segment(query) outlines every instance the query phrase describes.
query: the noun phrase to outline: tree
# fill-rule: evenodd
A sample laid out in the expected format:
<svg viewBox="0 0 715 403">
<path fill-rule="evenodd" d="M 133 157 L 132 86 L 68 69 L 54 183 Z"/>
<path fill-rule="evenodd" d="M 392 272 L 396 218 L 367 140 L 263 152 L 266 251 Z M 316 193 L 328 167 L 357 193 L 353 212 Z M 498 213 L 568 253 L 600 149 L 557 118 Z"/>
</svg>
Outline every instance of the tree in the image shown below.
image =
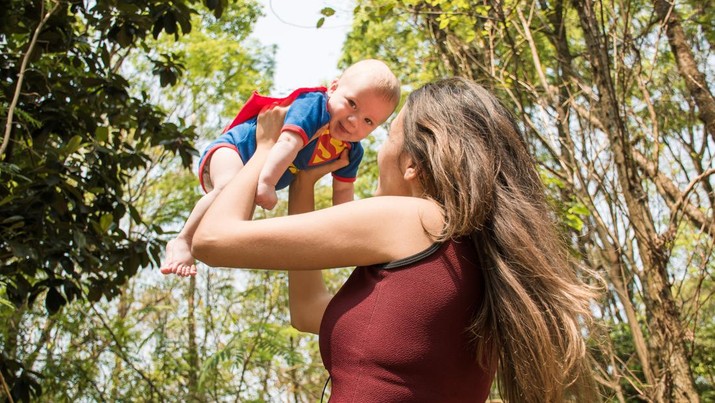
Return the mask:
<svg viewBox="0 0 715 403">
<path fill-rule="evenodd" d="M 607 333 L 602 335 L 595 329 L 593 344 L 600 362 L 600 378 L 605 392 L 622 401 L 635 397 L 656 401 L 696 401 L 713 387 L 711 378 L 693 375 L 698 365 L 691 360 L 699 345 L 713 343 L 710 329 L 713 283 L 706 271 L 713 266 L 714 218 L 712 112 L 711 66 L 707 62 L 712 44 L 712 9 L 707 3 L 621 0 L 489 1 L 443 0 L 399 1 L 358 1 L 355 26 L 346 50 L 345 60 L 379 54 L 392 54 L 394 58 L 409 58 L 411 51 L 432 67 L 433 76 L 458 75 L 474 79 L 501 95 L 520 119 L 564 223 L 564 232 L 583 264 L 600 271 L 609 282 L 609 291 L 599 312 Z M 381 42 L 380 34 L 398 31 L 402 34 Z M 403 82 L 420 83 L 403 76 Z M 362 47 L 362 43 L 373 43 L 373 48 Z"/>
<path fill-rule="evenodd" d="M 285 276 L 262 273 L 213 273 L 206 271 L 188 284 L 176 277 L 157 279 L 145 270 L 116 286 L 117 298 L 87 299 L 85 294 L 49 315 L 36 301 L 29 300 L 16 310 L 0 309 L 0 316 L 16 326 L 2 327 L 3 348 L 14 344 L 12 368 L 4 372 L 16 376 L 12 398 L 26 401 L 31 393 L 47 401 L 89 399 L 101 401 L 121 399 L 184 400 L 224 400 L 231 397 L 269 400 L 290 394 L 295 401 L 315 401 L 325 380 L 322 366 L 309 364 L 318 361 L 315 339 L 286 328 Z M 273 69 L 271 49 L 264 49 L 247 39 L 259 12 L 255 2 L 234 2 L 222 10 L 227 21 L 218 21 L 201 10 L 191 18 L 192 32 L 176 37 L 145 38 L 140 49 L 125 52 L 114 73 L 131 78 L 125 92 L 149 105 L 171 126 L 190 128 L 194 139 L 213 138 L 222 126 L 219 121 L 231 118 L 253 89 L 268 90 Z M 189 171 L 181 157 L 165 151 L 162 146 L 141 148 L 147 140 L 130 134 L 124 144 L 144 150 L 143 165 L 122 170 L 122 203 L 133 206 L 142 223 L 125 218 L 115 224 L 131 238 L 147 239 L 158 247 L 148 267 L 155 265 L 164 236 L 180 226 L 198 197 L 196 174 Z M 181 69 L 180 80 L 155 67 L 158 61 Z M 247 278 L 246 290 L 235 287 L 237 276 Z M 156 81 L 175 85 L 160 90 Z M 60 242 L 56 248 L 70 249 Z M 26 375 L 32 383 L 22 383 Z"/>
<path fill-rule="evenodd" d="M 40 296 L 48 312 L 55 313 L 68 302 L 78 299 L 97 300 L 116 296 L 124 283 L 142 267 L 148 266 L 160 255 L 161 243 L 147 235 L 158 230 L 147 225 L 135 206 L 126 199 L 126 187 L 132 173 L 146 168 L 152 152 L 177 155 L 187 167 L 197 153 L 192 144 L 196 136 L 193 128 L 169 122 L 165 113 L 149 102 L 145 93 L 131 94 L 130 83 L 119 71 L 125 59 L 136 52 L 150 53 L 146 38 L 167 33 L 177 38 L 191 31 L 191 15 L 200 9 L 197 1 L 189 0 L 86 4 L 79 1 L 12 1 L 3 1 L 0 22 L 0 59 L 3 141 L 0 151 L 0 257 L 3 266 L 2 279 L 5 294 L 17 309 L 3 335 L 2 375 L 14 397 L 27 400 L 30 393 L 39 394 L 39 385 L 34 375 L 24 370 L 17 358 L 17 327 L 25 310 Z M 175 83 L 182 69 L 170 54 L 151 57 L 154 72 L 162 86 Z M 222 0 L 206 3 L 216 16 L 220 16 L 227 2 Z M 128 221 L 135 232 L 126 232 Z"/>
</svg>

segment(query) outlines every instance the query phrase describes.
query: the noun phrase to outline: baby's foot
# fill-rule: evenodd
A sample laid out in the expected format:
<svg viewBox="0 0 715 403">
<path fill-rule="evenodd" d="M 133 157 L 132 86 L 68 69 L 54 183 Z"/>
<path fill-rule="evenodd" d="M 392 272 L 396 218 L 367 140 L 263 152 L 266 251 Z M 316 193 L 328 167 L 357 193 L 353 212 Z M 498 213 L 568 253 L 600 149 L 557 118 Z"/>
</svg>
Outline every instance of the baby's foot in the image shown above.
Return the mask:
<svg viewBox="0 0 715 403">
<path fill-rule="evenodd" d="M 194 276 L 197 274 L 196 266 L 193 263 L 191 266 L 183 265 L 179 265 L 176 269 L 175 274 L 176 274 L 183 277 Z"/>
<path fill-rule="evenodd" d="M 166 259 L 160 270 L 164 274 L 176 273 L 183 276 L 196 274 L 196 271 L 194 258 L 191 254 L 191 248 L 189 242 L 182 238 L 177 238 L 168 242 L 166 248 Z"/>
<path fill-rule="evenodd" d="M 259 206 L 265 209 L 270 210 L 274 208 L 277 203 L 277 194 L 274 186 L 269 185 L 264 183 L 258 183 L 257 190 L 255 199 L 255 203 Z"/>
</svg>

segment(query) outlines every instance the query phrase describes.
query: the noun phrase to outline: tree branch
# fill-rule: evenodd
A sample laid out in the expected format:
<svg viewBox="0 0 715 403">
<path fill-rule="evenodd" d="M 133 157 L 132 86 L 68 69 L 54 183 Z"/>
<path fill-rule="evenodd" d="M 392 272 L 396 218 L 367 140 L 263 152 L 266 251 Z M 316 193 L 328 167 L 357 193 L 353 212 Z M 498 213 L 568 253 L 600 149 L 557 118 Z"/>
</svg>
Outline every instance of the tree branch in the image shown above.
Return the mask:
<svg viewBox="0 0 715 403">
<path fill-rule="evenodd" d="M 128 365 L 146 381 L 151 389 L 159 396 L 161 401 L 165 401 L 166 398 L 161 392 L 154 384 L 152 380 L 138 368 L 134 365 L 124 353 L 122 345 L 110 327 L 106 322 L 102 316 L 97 310 L 94 305 L 95 304 L 90 304 L 91 309 L 93 310 L 101 322 L 103 326 L 109 333 L 112 338 L 116 344 L 118 348 L 117 353 L 122 360 Z"/>
<path fill-rule="evenodd" d="M 13 399 L 8 386 L 1 372 L 0 373 L 0 380 L 2 383 L 3 389 L 8 398 L 8 400 L 10 403 L 14 403 Z"/>
<path fill-rule="evenodd" d="M 9 142 L 13 121 L 14 114 L 18 101 L 24 79 L 24 74 L 27 68 L 28 62 L 37 42 L 40 32 L 53 13 L 59 8 L 60 2 L 56 0 L 54 7 L 47 12 L 34 31 L 33 36 L 29 44 L 28 49 L 23 58 L 18 75 L 18 79 L 12 101 L 8 109 L 6 124 L 2 145 L 0 147 L 0 159 L 4 154 Z"/>
<path fill-rule="evenodd" d="M 715 174 L 715 168 L 710 168 L 699 175 L 690 182 L 686 188 L 680 195 L 676 202 L 671 206 L 671 218 L 669 227 L 669 231 L 673 231 L 679 220 L 675 219 L 678 211 L 682 205 L 691 205 L 687 201 L 687 197 L 697 184 L 704 179 L 709 176 Z M 710 235 L 715 235 L 709 231 Z M 712 230 L 711 226 L 709 229 Z"/>
<path fill-rule="evenodd" d="M 654 182 L 659 192 L 664 198 L 664 199 L 673 212 L 673 206 L 682 198 L 682 193 L 674 183 L 666 176 L 662 173 L 657 171 L 655 163 L 639 152 L 634 150 L 633 155 L 633 159 L 644 172 L 650 180 Z M 700 227 L 706 233 L 715 238 L 715 224 L 705 216 L 703 212 L 696 207 L 689 203 L 682 204 L 682 212 L 686 215 L 693 225 Z M 705 172 L 695 179 L 701 180 L 705 178 Z"/>
<path fill-rule="evenodd" d="M 678 15 L 675 9 L 675 3 L 670 0 L 654 0 L 655 10 L 661 22 L 665 27 L 667 36 L 680 73 L 684 80 L 689 91 L 699 110 L 699 117 L 704 124 L 708 133 L 715 139 L 715 98 L 709 89 L 705 75 L 699 70 L 695 58 L 689 45 Z"/>
</svg>

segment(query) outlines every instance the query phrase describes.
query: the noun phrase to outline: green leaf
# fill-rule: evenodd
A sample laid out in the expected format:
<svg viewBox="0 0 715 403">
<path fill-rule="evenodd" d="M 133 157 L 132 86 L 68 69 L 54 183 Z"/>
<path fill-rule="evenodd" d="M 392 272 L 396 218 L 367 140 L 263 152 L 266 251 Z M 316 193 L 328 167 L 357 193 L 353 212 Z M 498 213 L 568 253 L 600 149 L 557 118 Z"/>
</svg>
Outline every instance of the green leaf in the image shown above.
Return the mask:
<svg viewBox="0 0 715 403">
<path fill-rule="evenodd" d="M 137 209 L 132 205 L 129 205 L 129 210 L 131 218 L 133 219 L 135 223 L 140 224 L 142 223 L 142 220 L 141 215 Z"/>
<path fill-rule="evenodd" d="M 1 222 L 0 223 L 4 225 L 7 225 L 15 223 L 21 221 L 25 220 L 24 219 L 22 216 L 18 215 L 16 215 L 6 218 Z"/>
<path fill-rule="evenodd" d="M 74 135 L 60 150 L 60 154 L 63 160 L 78 150 L 81 146 L 82 141 L 82 137 L 78 135 Z"/>
<path fill-rule="evenodd" d="M 318 21 L 316 25 L 316 28 L 321 28 L 323 25 L 325 21 L 325 17 L 321 17 Z"/>
<path fill-rule="evenodd" d="M 7 307 L 14 311 L 16 309 L 14 305 L 9 301 L 1 297 L 0 298 L 0 305 Z"/>
<path fill-rule="evenodd" d="M 100 219 L 100 227 L 102 231 L 102 233 L 106 233 L 112 224 L 114 220 L 113 214 L 109 213 L 102 215 Z"/>
<path fill-rule="evenodd" d="M 586 206 L 580 203 L 578 203 L 569 208 L 568 212 L 572 214 L 578 214 L 576 215 L 586 216 L 590 215 L 590 212 Z"/>
<path fill-rule="evenodd" d="M 335 10 L 334 9 L 329 7 L 324 7 L 326 8 L 321 9 L 320 13 L 324 16 L 329 17 L 334 15 L 335 14 Z"/>
<path fill-rule="evenodd" d="M 80 231 L 74 231 L 73 238 L 75 246 L 78 249 L 85 249 L 87 244 L 85 235 Z"/>
<path fill-rule="evenodd" d="M 582 220 L 581 220 L 579 216 L 571 214 L 567 214 L 566 217 L 566 224 L 570 227 L 578 231 L 582 231 L 584 224 Z"/>
<path fill-rule="evenodd" d="M 87 296 L 88 301 L 92 302 L 96 302 L 100 300 L 102 296 L 102 290 L 101 286 L 96 284 L 92 284 L 89 288 L 89 290 Z"/>
<path fill-rule="evenodd" d="M 95 138 L 98 142 L 103 143 L 107 142 L 109 135 L 109 128 L 104 126 L 100 126 L 96 128 L 95 133 Z"/>
</svg>

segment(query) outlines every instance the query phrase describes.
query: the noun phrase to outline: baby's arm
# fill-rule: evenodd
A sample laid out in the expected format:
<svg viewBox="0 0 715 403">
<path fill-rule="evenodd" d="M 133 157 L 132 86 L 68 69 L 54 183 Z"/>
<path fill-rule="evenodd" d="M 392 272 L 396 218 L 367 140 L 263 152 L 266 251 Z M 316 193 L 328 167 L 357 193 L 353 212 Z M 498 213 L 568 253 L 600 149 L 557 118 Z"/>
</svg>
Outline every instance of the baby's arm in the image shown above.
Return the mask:
<svg viewBox="0 0 715 403">
<path fill-rule="evenodd" d="M 354 183 L 352 182 L 341 181 L 333 178 L 333 205 L 337 205 L 349 202 L 354 200 Z"/>
<path fill-rule="evenodd" d="M 304 145 L 302 137 L 298 134 L 288 130 L 284 130 L 277 141 L 272 147 L 268 155 L 259 177 L 255 201 L 257 205 L 269 210 L 275 207 L 277 201 L 277 197 L 275 187 L 277 183 L 288 168 Z"/>
</svg>

